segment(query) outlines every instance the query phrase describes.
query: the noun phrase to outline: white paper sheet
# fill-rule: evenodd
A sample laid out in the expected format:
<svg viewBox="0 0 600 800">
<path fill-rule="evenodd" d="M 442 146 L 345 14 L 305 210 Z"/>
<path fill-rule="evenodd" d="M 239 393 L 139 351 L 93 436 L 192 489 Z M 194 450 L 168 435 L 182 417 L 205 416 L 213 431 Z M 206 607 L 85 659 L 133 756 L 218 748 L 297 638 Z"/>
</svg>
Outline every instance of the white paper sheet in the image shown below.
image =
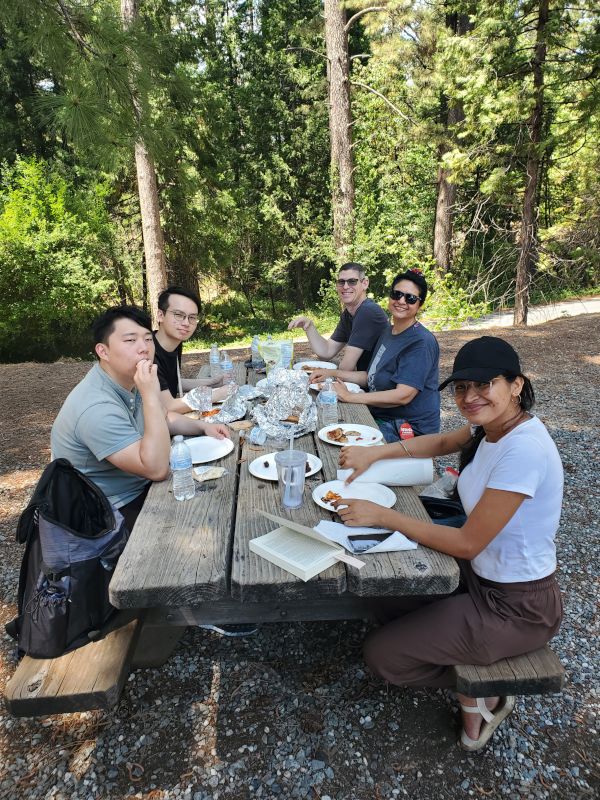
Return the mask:
<svg viewBox="0 0 600 800">
<path fill-rule="evenodd" d="M 354 552 L 348 540 L 348 535 L 364 535 L 390 532 L 388 529 L 365 527 L 348 527 L 343 524 L 330 521 L 322 520 L 314 529 L 329 539 L 339 544 L 349 551 Z M 361 552 L 360 555 L 386 552 L 417 549 L 418 544 L 396 530 L 384 541 L 367 550 Z"/>
</svg>

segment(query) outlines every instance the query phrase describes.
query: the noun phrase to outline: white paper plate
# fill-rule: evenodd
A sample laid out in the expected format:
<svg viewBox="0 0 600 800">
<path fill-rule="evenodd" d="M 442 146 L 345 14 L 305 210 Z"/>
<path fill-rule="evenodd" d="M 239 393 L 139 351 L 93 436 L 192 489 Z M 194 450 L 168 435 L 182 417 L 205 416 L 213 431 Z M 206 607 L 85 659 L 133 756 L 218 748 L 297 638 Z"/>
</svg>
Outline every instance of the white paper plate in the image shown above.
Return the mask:
<svg viewBox="0 0 600 800">
<path fill-rule="evenodd" d="M 302 361 L 294 364 L 293 369 L 296 370 L 300 370 L 306 367 L 310 367 L 310 369 L 337 369 L 337 365 L 333 362 L 315 361 Z"/>
<path fill-rule="evenodd" d="M 274 458 L 276 454 L 273 452 L 256 458 L 250 463 L 248 467 L 251 474 L 258 478 L 266 480 L 277 481 L 277 472 Z M 310 468 L 306 473 L 306 477 L 313 475 L 322 468 L 322 461 L 316 456 L 307 452 L 307 461 Z M 268 466 L 264 465 L 268 462 Z"/>
<path fill-rule="evenodd" d="M 318 431 L 318 437 L 323 441 L 329 444 L 340 446 L 351 445 L 366 446 L 370 446 L 375 444 L 383 439 L 383 433 L 377 428 L 359 424 L 345 423 L 339 423 L 337 424 L 332 424 L 323 428 Z M 340 427 L 344 432 L 355 432 L 359 434 L 357 437 L 349 437 L 347 442 L 339 442 L 332 440 L 327 437 L 328 432 Z"/>
<path fill-rule="evenodd" d="M 360 393 L 364 391 L 359 385 L 351 382 L 344 382 L 347 389 L 352 393 Z M 309 388 L 315 391 L 320 391 L 321 384 L 310 384 Z"/>
<path fill-rule="evenodd" d="M 359 483 L 355 482 L 347 487 L 342 481 L 334 480 L 322 484 L 314 489 L 312 493 L 312 497 L 315 503 L 320 506 L 329 510 L 335 510 L 332 506 L 321 499 L 328 491 L 336 492 L 343 498 L 349 498 L 369 500 L 384 507 L 391 508 L 395 503 L 397 498 L 394 492 L 388 487 L 374 483 Z"/>
<path fill-rule="evenodd" d="M 233 450 L 234 446 L 233 441 L 227 438 L 219 439 L 208 436 L 196 437 L 185 440 L 192 454 L 192 460 L 194 464 L 205 463 L 216 460 L 225 456 Z"/>
</svg>

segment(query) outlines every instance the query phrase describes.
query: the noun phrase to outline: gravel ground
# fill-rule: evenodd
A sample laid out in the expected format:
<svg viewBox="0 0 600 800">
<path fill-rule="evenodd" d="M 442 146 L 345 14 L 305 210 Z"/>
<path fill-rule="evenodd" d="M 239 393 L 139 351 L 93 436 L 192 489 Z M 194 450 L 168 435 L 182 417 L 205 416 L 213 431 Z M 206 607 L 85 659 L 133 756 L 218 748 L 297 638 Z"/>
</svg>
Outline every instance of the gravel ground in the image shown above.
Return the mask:
<svg viewBox="0 0 600 800">
<path fill-rule="evenodd" d="M 504 797 L 514 800 L 533 798 L 585 798 L 598 796 L 597 580 L 599 512 L 597 414 L 600 356 L 598 316 L 589 315 L 550 322 L 530 329 L 493 331 L 515 343 L 538 394 L 537 412 L 557 442 L 565 466 L 566 486 L 563 519 L 558 539 L 559 577 L 565 600 L 566 620 L 553 645 L 567 670 L 566 687 L 562 694 L 522 699 L 483 753 L 470 756 L 457 749 L 458 713 L 450 695 L 440 691 L 411 691 L 383 685 L 366 671 L 360 656 L 366 628 L 361 622 L 263 625 L 254 637 L 227 640 L 211 632 L 190 628 L 169 662 L 161 668 L 132 672 L 117 708 L 111 712 L 74 713 L 35 719 L 12 719 L 0 709 L 0 798 L 183 798 L 193 800 L 225 798 L 317 798 L 335 800 L 386 800 L 392 798 Z M 13 538 L 16 520 L 49 457 L 48 446 L 50 424 L 67 393 L 90 366 L 75 361 L 51 364 L 2 365 L 2 446 L 0 456 L 0 623 L 13 618 L 20 551 Z M 475 332 L 441 332 L 442 374 L 446 374 L 457 348 Z M 13 642 L 0 634 L 0 692 L 15 666 Z M 444 398 L 443 425 L 450 428 L 457 420 L 449 398 Z M 195 369 L 205 356 L 187 356 L 186 369 Z"/>
</svg>

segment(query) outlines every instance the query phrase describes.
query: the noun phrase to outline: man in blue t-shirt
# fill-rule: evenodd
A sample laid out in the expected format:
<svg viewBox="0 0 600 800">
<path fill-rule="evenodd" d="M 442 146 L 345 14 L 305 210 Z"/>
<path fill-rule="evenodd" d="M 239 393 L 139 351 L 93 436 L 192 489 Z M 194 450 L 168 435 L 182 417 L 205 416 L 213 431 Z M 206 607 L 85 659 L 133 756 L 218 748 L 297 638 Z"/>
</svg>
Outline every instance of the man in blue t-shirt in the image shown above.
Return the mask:
<svg viewBox="0 0 600 800">
<path fill-rule="evenodd" d="M 366 296 L 369 283 L 362 266 L 354 261 L 341 266 L 336 282 L 337 292 L 343 308 L 337 327 L 328 340 L 320 335 L 311 319 L 305 316 L 296 317 L 289 324 L 288 329 L 300 327 L 304 329 L 313 350 L 320 358 L 329 360 L 345 346 L 345 352 L 338 368 L 345 370 L 366 370 L 373 354 L 373 350 L 380 337 L 390 325 L 386 314 L 377 303 Z"/>
</svg>

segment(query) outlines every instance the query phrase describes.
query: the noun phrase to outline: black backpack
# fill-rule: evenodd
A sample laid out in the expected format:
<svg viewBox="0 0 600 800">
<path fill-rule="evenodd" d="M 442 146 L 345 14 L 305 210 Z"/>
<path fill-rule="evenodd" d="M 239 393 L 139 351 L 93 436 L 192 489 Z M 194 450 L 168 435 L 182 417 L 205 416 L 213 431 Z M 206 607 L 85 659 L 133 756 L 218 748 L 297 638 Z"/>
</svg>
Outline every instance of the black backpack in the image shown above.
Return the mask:
<svg viewBox="0 0 600 800">
<path fill-rule="evenodd" d="M 110 503 L 102 491 L 65 459 L 57 459 L 46 467 L 28 505 L 21 515 L 17 526 L 16 541 L 26 544 L 20 572 L 18 595 L 18 616 L 6 625 L 7 633 L 17 640 L 20 653 L 37 658 L 54 658 L 100 637 L 116 610 L 108 601 L 108 586 L 117 561 L 127 542 L 128 534 L 122 515 Z"/>
</svg>

